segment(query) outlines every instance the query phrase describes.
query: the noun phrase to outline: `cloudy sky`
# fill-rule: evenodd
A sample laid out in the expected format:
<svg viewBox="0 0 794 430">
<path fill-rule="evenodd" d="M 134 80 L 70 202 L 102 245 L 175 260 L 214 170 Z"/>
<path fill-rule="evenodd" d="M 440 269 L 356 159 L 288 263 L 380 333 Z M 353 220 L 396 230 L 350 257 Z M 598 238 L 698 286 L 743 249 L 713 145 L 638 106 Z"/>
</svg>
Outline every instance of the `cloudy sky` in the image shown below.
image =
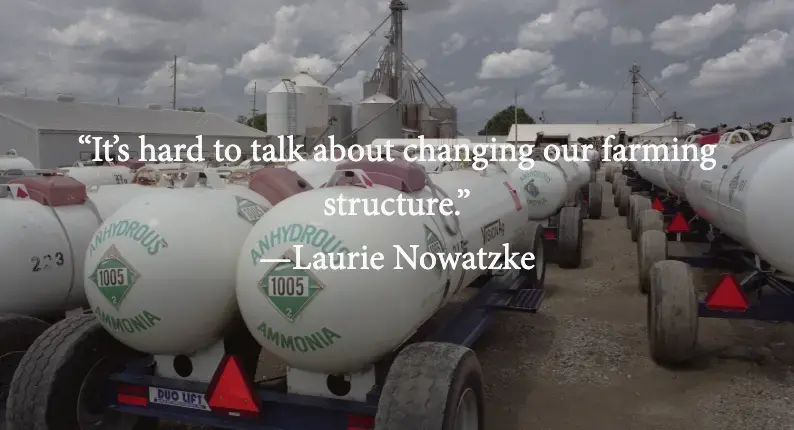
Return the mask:
<svg viewBox="0 0 794 430">
<path fill-rule="evenodd" d="M 629 122 L 630 89 L 628 84 L 609 109 L 605 109 L 634 61 L 641 65 L 644 77 L 664 95 L 658 102 L 665 115 L 675 110 L 699 125 L 709 126 L 719 121 L 734 124 L 794 115 L 794 0 L 738 1 L 734 3 L 715 3 L 702 0 L 405 0 L 410 9 L 405 14 L 405 45 L 407 54 L 460 110 L 461 129 L 475 132 L 490 115 L 510 104 L 517 90 L 520 104 L 536 117 L 544 110 L 549 122 Z M 264 105 L 264 92 L 280 79 L 303 69 L 323 79 L 388 15 L 387 0 L 104 0 L 0 0 L 0 91 L 50 98 L 61 92 L 74 94 L 79 100 L 134 105 L 171 104 L 171 63 L 178 54 L 178 106 L 197 106 L 233 118 L 250 110 L 253 82 L 258 82 L 258 105 Z M 353 102 L 361 98 L 361 80 L 372 70 L 385 39 L 379 33 L 329 83 Z M 646 97 L 640 112 L 640 122 L 657 122 L 662 118 Z"/>
</svg>

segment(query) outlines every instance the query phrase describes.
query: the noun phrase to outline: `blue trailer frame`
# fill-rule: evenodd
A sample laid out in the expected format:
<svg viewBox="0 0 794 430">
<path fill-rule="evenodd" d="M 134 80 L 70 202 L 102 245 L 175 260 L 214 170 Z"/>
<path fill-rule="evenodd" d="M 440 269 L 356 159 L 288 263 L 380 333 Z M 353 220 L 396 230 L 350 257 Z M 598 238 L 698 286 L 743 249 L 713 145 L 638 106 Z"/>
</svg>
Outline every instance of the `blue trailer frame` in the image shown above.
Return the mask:
<svg viewBox="0 0 794 430">
<path fill-rule="evenodd" d="M 260 399 L 260 413 L 255 417 L 233 417 L 212 412 L 150 403 L 138 406 L 120 403 L 118 399 L 122 386 L 145 387 L 148 395 L 149 387 L 163 388 L 203 394 L 207 393 L 208 384 L 152 376 L 154 362 L 152 356 L 130 363 L 123 372 L 111 375 L 104 390 L 106 407 L 121 413 L 165 419 L 182 423 L 232 429 L 285 430 L 304 430 L 372 428 L 364 424 L 354 425 L 350 423 L 351 414 L 360 417 L 375 417 L 380 396 L 380 387 L 376 387 L 368 394 L 366 402 L 360 402 L 291 394 L 287 393 L 285 383 L 278 387 L 267 387 L 275 381 L 266 382 L 254 388 L 254 395 Z M 537 283 L 535 271 L 523 273 L 514 270 L 501 275 L 493 276 L 476 286 L 478 290 L 474 297 L 464 304 L 461 309 L 441 323 L 438 329 L 423 340 L 450 343 L 470 348 L 492 323 L 495 313 L 501 310 L 536 313 L 544 298 L 543 285 Z"/>
</svg>

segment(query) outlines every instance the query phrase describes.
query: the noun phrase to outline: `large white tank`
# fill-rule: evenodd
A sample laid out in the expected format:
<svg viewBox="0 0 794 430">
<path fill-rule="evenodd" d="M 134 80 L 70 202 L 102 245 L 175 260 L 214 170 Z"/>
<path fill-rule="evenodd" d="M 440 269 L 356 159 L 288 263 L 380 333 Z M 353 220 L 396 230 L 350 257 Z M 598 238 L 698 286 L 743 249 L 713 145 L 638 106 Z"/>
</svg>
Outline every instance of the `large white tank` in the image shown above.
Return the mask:
<svg viewBox="0 0 794 430">
<path fill-rule="evenodd" d="M 172 193 L 167 188 L 147 187 L 136 185 L 93 186 L 88 187 L 67 176 L 50 177 L 30 177 L 14 180 L 26 187 L 22 195 L 14 187 L 0 202 L 0 272 L 4 280 L 0 284 L 0 313 L 13 313 L 37 316 L 44 316 L 61 312 L 78 307 L 85 303 L 83 276 L 83 263 L 86 249 L 101 222 L 130 200 L 139 196 Z M 44 205 L 42 196 L 46 196 L 51 205 Z"/>
<path fill-rule="evenodd" d="M 270 210 L 252 230 L 241 251 L 237 271 L 237 295 L 241 313 L 250 331 L 262 346 L 290 367 L 324 373 L 345 373 L 358 371 L 397 348 L 443 305 L 482 273 L 478 270 L 464 270 L 460 264 L 454 269 L 413 269 L 401 260 L 401 270 L 397 269 L 398 246 L 412 256 L 412 245 L 419 255 L 428 252 L 477 252 L 480 248 L 487 252 L 504 252 L 503 243 L 510 243 L 512 252 L 531 252 L 520 239 L 527 224 L 528 213 L 526 205 L 516 211 L 513 195 L 504 184 L 515 186 L 510 177 L 492 165 L 485 174 L 471 170 L 459 170 L 430 175 L 435 185 L 453 200 L 460 214 L 457 220 L 438 216 L 324 216 L 326 198 L 335 199 L 341 194 L 348 198 L 376 199 L 429 198 L 435 194 L 429 186 L 411 194 L 377 183 L 374 168 L 355 165 L 339 166 L 370 170 L 369 179 L 359 177 L 359 183 L 376 182 L 370 186 L 346 186 L 315 189 L 292 197 Z M 382 270 L 333 270 L 299 269 L 291 262 L 260 262 L 260 258 L 296 260 L 294 245 L 304 245 L 300 257 L 302 263 L 310 262 L 314 253 L 360 252 L 365 245 L 367 253 L 380 252 L 384 257 Z M 385 174 L 399 177 L 412 189 L 425 181 L 424 175 L 400 162 L 377 163 Z M 472 192 L 467 198 L 457 198 L 460 187 Z"/>
<path fill-rule="evenodd" d="M 307 96 L 294 82 L 284 79 L 267 93 L 266 98 L 267 127 L 268 133 L 274 136 L 287 136 L 291 135 L 302 136 L 306 134 L 307 122 L 308 119 Z"/>
<path fill-rule="evenodd" d="M 34 170 L 35 168 L 32 162 L 25 158 L 18 155 L 16 151 L 12 149 L 4 155 L 0 155 L 0 170 L 10 170 L 14 169 L 25 170 Z"/>
<path fill-rule="evenodd" d="M 663 164 L 663 171 L 665 182 L 669 192 L 678 197 L 685 198 L 685 193 L 686 181 L 683 175 L 689 162 L 687 161 L 680 161 L 672 160 Z M 691 145 L 697 148 L 697 135 L 692 135 L 682 142 L 680 140 L 668 146 L 672 152 L 676 146 L 680 154 L 685 152 L 688 155 L 692 155 Z M 684 157 L 680 156 L 679 159 Z"/>
<path fill-rule="evenodd" d="M 264 168 L 254 173 L 249 187 L 226 184 L 218 177 L 206 172 L 206 187 L 195 187 L 198 172 L 190 172 L 184 187 L 169 194 L 145 196 L 134 200 L 120 209 L 99 228 L 95 242 L 87 252 L 85 266 L 86 295 L 99 320 L 115 338 L 134 349 L 153 354 L 177 355 L 194 353 L 211 345 L 220 338 L 236 314 L 235 273 L 240 247 L 252 227 L 283 195 L 284 190 L 299 192 L 309 188 L 298 186 L 296 174 L 282 168 Z"/>
<path fill-rule="evenodd" d="M 86 185 L 103 185 L 126 184 L 131 183 L 133 176 L 132 170 L 128 167 L 122 166 L 85 166 L 83 167 L 72 167 L 57 169 L 66 175 L 75 179 Z"/>
<path fill-rule="evenodd" d="M 791 124 L 779 124 L 776 129 L 788 128 L 782 138 L 749 143 L 717 143 L 714 156 L 716 167 L 711 170 L 700 169 L 700 163 L 690 162 L 686 192 L 687 200 L 697 213 L 729 236 L 757 254 L 777 269 L 790 275 L 794 273 L 794 256 L 791 252 L 791 245 L 794 241 L 794 231 L 791 227 L 794 210 L 794 188 L 788 186 L 794 179 L 794 172 L 791 168 L 791 161 L 794 157 L 794 131 Z"/>
<path fill-rule="evenodd" d="M 307 119 L 306 121 L 307 135 L 312 136 L 317 136 L 327 127 L 329 116 L 329 89 L 306 72 L 302 70 L 298 75 L 293 78 L 293 82 L 306 96 L 306 103 Z"/>
<path fill-rule="evenodd" d="M 637 149 L 634 154 L 636 161 L 629 163 L 641 177 L 655 186 L 666 191 L 670 191 L 666 182 L 664 168 L 666 162 L 663 158 L 664 154 L 663 150 L 658 151 L 658 159 L 656 150 L 647 145 L 657 145 L 664 144 L 668 146 L 668 150 L 672 157 L 672 150 L 669 146 L 672 142 L 663 143 L 658 141 L 644 141 L 641 148 Z M 646 157 L 645 151 L 646 145 L 648 148 L 648 156 Z"/>
<path fill-rule="evenodd" d="M 511 172 L 511 177 L 519 183 L 524 201 L 528 207 L 530 219 L 537 220 L 546 219 L 557 212 L 571 195 L 569 189 L 576 190 L 575 185 L 569 185 L 566 173 L 559 164 L 539 160 L 535 160 L 534 168 L 527 170 L 516 169 Z"/>
<path fill-rule="evenodd" d="M 402 138 L 402 120 L 399 105 L 391 98 L 384 94 L 378 93 L 360 102 L 357 108 L 357 127 L 361 128 L 357 134 L 357 143 L 362 146 L 370 145 L 375 139 L 382 138 Z"/>
<path fill-rule="evenodd" d="M 351 135 L 353 130 L 352 125 L 352 105 L 344 101 L 339 93 L 330 92 L 329 105 L 328 104 L 329 114 L 329 118 L 336 118 L 336 123 L 329 129 L 328 136 L 334 136 L 337 143 Z M 349 147 L 351 142 L 349 140 L 342 143 Z"/>
</svg>

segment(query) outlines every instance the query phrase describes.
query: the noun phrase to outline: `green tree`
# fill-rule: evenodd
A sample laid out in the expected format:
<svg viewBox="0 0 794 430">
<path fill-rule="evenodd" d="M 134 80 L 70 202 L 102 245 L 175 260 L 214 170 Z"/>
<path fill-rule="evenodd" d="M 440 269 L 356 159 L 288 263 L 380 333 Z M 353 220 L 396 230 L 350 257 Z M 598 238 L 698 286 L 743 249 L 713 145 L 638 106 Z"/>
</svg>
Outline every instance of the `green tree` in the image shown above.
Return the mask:
<svg viewBox="0 0 794 430">
<path fill-rule="evenodd" d="M 265 113 L 254 116 L 253 118 L 242 115 L 238 115 L 236 122 L 243 124 L 261 131 L 266 132 L 267 130 L 267 117 Z"/>
<path fill-rule="evenodd" d="M 204 108 L 201 106 L 197 107 L 182 107 L 177 110 L 183 111 L 196 112 L 202 112 L 202 113 L 206 112 Z"/>
<path fill-rule="evenodd" d="M 507 135 L 516 120 L 516 107 L 511 105 L 496 114 L 487 121 L 483 129 L 478 132 L 478 135 Z M 524 108 L 520 107 L 517 110 L 517 122 L 520 124 L 535 124 L 535 119 L 528 115 Z"/>
</svg>

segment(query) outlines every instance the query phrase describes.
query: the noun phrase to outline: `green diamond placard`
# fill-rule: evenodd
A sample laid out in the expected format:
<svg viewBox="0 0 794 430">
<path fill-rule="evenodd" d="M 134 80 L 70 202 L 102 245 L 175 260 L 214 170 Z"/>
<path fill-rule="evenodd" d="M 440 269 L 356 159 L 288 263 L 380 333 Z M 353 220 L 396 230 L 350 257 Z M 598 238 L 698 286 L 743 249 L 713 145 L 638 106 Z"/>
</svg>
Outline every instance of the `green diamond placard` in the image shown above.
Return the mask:
<svg viewBox="0 0 794 430">
<path fill-rule="evenodd" d="M 254 225 L 267 211 L 264 207 L 246 198 L 235 196 L 237 203 L 237 215 Z"/>
<path fill-rule="evenodd" d="M 324 288 L 311 272 L 305 269 L 298 269 L 293 261 L 276 264 L 259 282 L 259 288 L 279 313 L 289 321 L 294 322 L 312 299 Z"/>
<path fill-rule="evenodd" d="M 124 299 L 127 295 L 134 284 L 140 279 L 140 275 L 127 260 L 123 258 L 114 244 L 102 256 L 99 263 L 93 272 L 89 277 L 114 308 L 119 309 Z"/>
<path fill-rule="evenodd" d="M 424 226 L 425 239 L 426 243 L 427 251 L 434 254 L 442 253 L 445 251 L 443 245 L 438 237 L 431 229 L 426 226 Z M 434 268 L 439 274 L 442 272 L 442 268 L 440 264 L 436 264 Z"/>
</svg>

